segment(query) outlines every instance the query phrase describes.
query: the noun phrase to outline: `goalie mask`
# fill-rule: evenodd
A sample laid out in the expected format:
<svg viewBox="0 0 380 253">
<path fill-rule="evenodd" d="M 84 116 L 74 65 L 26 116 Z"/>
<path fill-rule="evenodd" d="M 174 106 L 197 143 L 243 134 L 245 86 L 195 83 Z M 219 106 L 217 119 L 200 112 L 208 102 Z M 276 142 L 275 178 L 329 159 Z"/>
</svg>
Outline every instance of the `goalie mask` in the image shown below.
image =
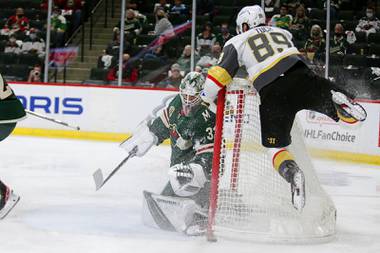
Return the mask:
<svg viewBox="0 0 380 253">
<path fill-rule="evenodd" d="M 205 80 L 202 74 L 197 72 L 189 72 L 182 80 L 179 88 L 180 90 L 180 94 L 185 114 L 188 114 L 193 107 L 201 103 L 202 99 L 201 101 L 200 92 L 202 91 Z"/>
<path fill-rule="evenodd" d="M 249 30 L 250 29 L 260 25 L 263 24 L 265 25 L 266 21 L 266 18 L 264 10 L 258 5 L 253 5 L 255 6 L 247 6 L 240 10 L 238 14 L 236 22 L 237 26 L 236 28 L 237 34 L 243 33 L 244 32 L 243 28 L 243 24 L 249 25 L 248 26 Z"/>
</svg>

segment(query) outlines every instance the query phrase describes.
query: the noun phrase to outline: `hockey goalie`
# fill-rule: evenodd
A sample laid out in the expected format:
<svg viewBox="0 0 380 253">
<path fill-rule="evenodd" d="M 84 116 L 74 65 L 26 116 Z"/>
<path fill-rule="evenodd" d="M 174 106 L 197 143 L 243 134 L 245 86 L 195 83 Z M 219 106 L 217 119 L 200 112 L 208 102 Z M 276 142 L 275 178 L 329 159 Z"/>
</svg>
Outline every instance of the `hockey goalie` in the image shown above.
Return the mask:
<svg viewBox="0 0 380 253">
<path fill-rule="evenodd" d="M 131 138 L 120 144 L 128 153 L 137 148 L 136 156 L 142 156 L 154 145 L 160 145 L 164 140 L 169 138 L 171 142 L 171 152 L 169 174 L 169 181 L 160 194 L 144 191 L 144 222 L 148 225 L 171 231 L 176 231 L 191 235 L 200 235 L 204 233 L 206 228 L 209 192 L 209 179 L 211 170 L 213 151 L 214 134 L 215 114 L 208 109 L 207 105 L 203 104 L 200 95 L 205 80 L 201 73 L 191 72 L 185 76 L 180 85 L 179 94 L 174 97 L 167 107 L 163 109 L 162 113 L 149 124 L 145 122 L 140 125 Z"/>
</svg>

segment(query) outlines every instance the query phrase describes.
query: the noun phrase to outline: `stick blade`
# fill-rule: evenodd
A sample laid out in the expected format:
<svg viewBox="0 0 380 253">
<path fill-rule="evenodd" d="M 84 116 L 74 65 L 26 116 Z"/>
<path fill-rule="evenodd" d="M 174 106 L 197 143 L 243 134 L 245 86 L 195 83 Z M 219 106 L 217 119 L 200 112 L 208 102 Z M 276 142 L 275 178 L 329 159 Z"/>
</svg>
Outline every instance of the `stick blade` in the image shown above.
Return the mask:
<svg viewBox="0 0 380 253">
<path fill-rule="evenodd" d="M 93 174 L 93 178 L 95 183 L 96 189 L 96 191 L 100 189 L 103 186 L 104 182 L 103 178 L 103 174 L 101 170 L 102 169 L 100 169 L 96 170 Z"/>
</svg>

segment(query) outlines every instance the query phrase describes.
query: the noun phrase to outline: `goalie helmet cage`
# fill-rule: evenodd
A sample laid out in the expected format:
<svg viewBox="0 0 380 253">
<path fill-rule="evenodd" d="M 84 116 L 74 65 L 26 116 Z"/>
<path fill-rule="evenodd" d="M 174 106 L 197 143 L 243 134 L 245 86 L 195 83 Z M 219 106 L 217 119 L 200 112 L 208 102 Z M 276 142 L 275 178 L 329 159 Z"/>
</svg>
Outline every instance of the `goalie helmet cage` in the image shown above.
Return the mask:
<svg viewBox="0 0 380 253">
<path fill-rule="evenodd" d="M 213 241 L 220 237 L 226 237 L 253 241 L 304 242 L 304 243 L 330 240 L 335 233 L 336 210 L 332 201 L 322 188 L 314 170 L 303 140 L 302 129 L 296 119 L 292 129 L 292 142 L 290 149 L 297 163 L 304 172 L 306 183 L 306 205 L 302 211 L 298 211 L 292 206 L 290 184 L 283 179 L 273 167 L 266 148 L 261 145 L 261 132 L 259 112 L 260 98 L 248 81 L 244 79 L 235 78 L 231 85 L 219 92 L 218 98 L 213 163 L 211 181 L 209 216 L 207 235 L 208 240 Z"/>
</svg>

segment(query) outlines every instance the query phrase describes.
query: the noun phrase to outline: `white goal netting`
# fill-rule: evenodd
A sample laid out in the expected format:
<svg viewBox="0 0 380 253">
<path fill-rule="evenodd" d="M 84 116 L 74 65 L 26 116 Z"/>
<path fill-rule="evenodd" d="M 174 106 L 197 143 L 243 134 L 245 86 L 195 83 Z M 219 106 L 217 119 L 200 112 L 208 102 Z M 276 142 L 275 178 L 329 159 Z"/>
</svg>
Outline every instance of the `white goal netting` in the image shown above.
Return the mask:
<svg viewBox="0 0 380 253">
<path fill-rule="evenodd" d="M 214 138 L 221 138 L 220 156 L 217 167 L 220 172 L 214 174 L 213 182 L 217 182 L 217 192 L 210 198 L 216 200 L 214 205 L 211 200 L 210 209 L 214 208 L 215 218 L 212 214 L 210 218 L 209 232 L 217 236 L 233 237 L 257 240 L 290 241 L 311 241 L 330 238 L 335 232 L 336 211 L 333 202 L 321 187 L 306 149 L 303 139 L 301 126 L 295 121 L 292 131 L 292 143 L 290 150 L 295 157 L 297 163 L 304 172 L 306 180 L 306 205 L 302 212 L 296 210 L 291 203 L 290 185 L 278 173 L 273 167 L 266 150 L 261 144 L 261 133 L 259 113 L 260 98 L 245 79 L 234 79 L 233 84 L 227 88 L 225 95 L 223 117 L 221 129 L 221 135 Z"/>
</svg>

